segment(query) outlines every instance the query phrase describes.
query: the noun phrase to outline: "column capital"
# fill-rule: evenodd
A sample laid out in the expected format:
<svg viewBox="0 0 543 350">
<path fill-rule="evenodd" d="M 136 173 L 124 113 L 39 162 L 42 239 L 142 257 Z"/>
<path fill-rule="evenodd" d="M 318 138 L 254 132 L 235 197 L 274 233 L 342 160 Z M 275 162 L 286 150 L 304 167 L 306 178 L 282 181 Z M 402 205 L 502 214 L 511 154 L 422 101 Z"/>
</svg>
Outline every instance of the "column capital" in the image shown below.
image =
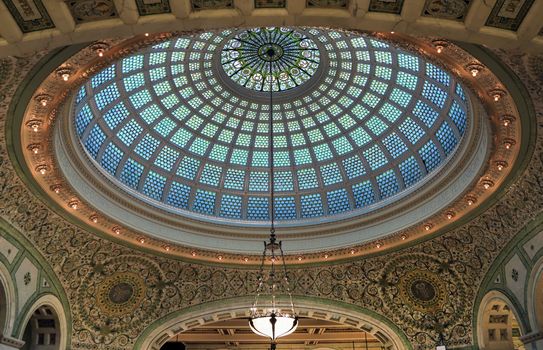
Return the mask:
<svg viewBox="0 0 543 350">
<path fill-rule="evenodd" d="M 10 337 L 3 335 L 0 334 L 0 349 L 3 350 L 19 349 L 23 347 L 25 343 L 25 341 L 24 341 Z"/>
</svg>

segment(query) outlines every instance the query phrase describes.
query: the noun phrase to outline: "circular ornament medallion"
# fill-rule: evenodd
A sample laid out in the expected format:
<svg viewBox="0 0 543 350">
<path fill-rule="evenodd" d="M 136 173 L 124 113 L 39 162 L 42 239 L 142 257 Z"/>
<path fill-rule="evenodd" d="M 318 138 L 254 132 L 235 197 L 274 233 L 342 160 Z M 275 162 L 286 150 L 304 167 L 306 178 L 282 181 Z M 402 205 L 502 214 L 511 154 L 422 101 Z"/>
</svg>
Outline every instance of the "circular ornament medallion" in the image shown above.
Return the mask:
<svg viewBox="0 0 543 350">
<path fill-rule="evenodd" d="M 447 291 L 446 287 L 436 274 L 428 271 L 416 269 L 408 272 L 400 281 L 400 297 L 414 309 L 425 313 L 440 309 L 442 308 L 447 301 Z"/>
<path fill-rule="evenodd" d="M 99 308 L 102 312 L 111 316 L 119 316 L 130 313 L 139 306 L 145 296 L 146 288 L 144 281 L 141 277 L 133 273 L 118 273 L 108 277 L 99 284 L 97 290 L 97 303 Z"/>
</svg>

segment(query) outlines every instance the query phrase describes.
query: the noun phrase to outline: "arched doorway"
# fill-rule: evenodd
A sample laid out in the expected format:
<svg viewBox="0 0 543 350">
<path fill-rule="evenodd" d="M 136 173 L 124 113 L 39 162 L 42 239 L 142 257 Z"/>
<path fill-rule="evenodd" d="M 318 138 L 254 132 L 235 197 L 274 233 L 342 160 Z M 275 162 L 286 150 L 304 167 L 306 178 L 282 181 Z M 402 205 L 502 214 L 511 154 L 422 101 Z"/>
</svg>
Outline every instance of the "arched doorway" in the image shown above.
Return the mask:
<svg viewBox="0 0 543 350">
<path fill-rule="evenodd" d="M 49 306 L 42 306 L 35 310 L 27 324 L 24 331 L 22 340 L 26 342 L 22 349 L 23 350 L 55 350 L 59 349 L 60 331 L 59 320 L 57 315 L 53 308 Z"/>
<path fill-rule="evenodd" d="M 386 319 L 376 314 L 355 306 L 333 301 L 315 298 L 300 298 L 294 300 L 299 317 L 306 320 L 309 324 L 325 323 L 329 326 L 336 324 L 340 327 L 353 329 L 360 338 L 355 344 L 355 350 L 366 349 L 359 344 L 364 341 L 363 334 L 367 332 L 368 342 L 375 344 L 368 349 L 380 349 L 395 350 L 411 348 L 403 333 Z M 242 323 L 249 315 L 250 298 L 237 298 L 236 299 L 204 304 L 176 312 L 152 324 L 140 337 L 136 343 L 135 348 L 150 350 L 158 350 L 173 337 L 184 332 L 189 332 L 207 327 L 214 328 L 218 322 L 225 321 Z M 349 348 L 352 349 L 352 340 Z M 247 337 L 253 337 L 250 333 Z"/>
<path fill-rule="evenodd" d="M 503 294 L 496 291 L 492 291 L 485 296 L 482 301 L 479 310 L 477 328 L 479 347 L 482 350 L 526 350 L 523 343 L 520 339 L 523 333 L 522 325 L 519 323 L 518 314 L 509 300 Z"/>
<path fill-rule="evenodd" d="M 25 343 L 21 350 L 63 350 L 67 348 L 68 342 L 68 332 L 65 310 L 61 302 L 53 295 L 48 294 L 41 297 L 29 308 L 30 312 L 25 317 L 21 324 L 25 326 L 19 330 L 17 338 L 23 340 Z"/>
</svg>

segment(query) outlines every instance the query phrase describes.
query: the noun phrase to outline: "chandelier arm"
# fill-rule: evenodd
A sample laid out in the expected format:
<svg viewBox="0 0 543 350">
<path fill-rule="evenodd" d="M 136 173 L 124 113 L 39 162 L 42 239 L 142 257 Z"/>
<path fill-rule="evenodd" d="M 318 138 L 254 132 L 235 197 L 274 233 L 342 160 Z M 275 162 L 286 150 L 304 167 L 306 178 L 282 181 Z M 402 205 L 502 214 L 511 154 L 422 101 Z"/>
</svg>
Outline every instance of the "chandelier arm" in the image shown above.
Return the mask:
<svg viewBox="0 0 543 350">
<path fill-rule="evenodd" d="M 281 257 L 281 258 L 283 269 L 284 278 L 286 286 L 287 293 L 289 297 L 289 299 L 292 315 L 296 315 L 294 307 L 292 295 L 290 287 L 290 279 L 289 279 L 286 267 L 286 263 L 284 257 L 284 253 L 282 247 L 282 241 L 279 242 L 279 246 Z"/>
<path fill-rule="evenodd" d="M 259 272 L 257 277 L 258 279 L 258 284 L 256 292 L 255 300 L 253 303 L 252 311 L 251 312 L 256 315 L 257 313 L 258 301 L 260 294 L 262 290 L 264 277 L 264 264 L 266 256 L 267 247 L 267 243 L 268 242 L 264 241 L 264 249 L 262 255 L 261 263 L 259 268 Z"/>
</svg>

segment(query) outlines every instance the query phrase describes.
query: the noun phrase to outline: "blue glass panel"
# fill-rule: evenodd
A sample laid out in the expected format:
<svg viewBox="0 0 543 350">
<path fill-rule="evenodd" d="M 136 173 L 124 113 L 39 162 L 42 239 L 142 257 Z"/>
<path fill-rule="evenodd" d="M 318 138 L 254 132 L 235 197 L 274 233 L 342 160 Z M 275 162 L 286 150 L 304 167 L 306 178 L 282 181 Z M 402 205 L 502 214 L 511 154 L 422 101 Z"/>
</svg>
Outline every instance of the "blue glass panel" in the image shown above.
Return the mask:
<svg viewBox="0 0 543 350">
<path fill-rule="evenodd" d="M 115 65 L 111 65 L 100 72 L 93 77 L 91 79 L 91 87 L 94 89 L 98 87 L 100 85 L 107 81 L 113 80 L 115 77 Z"/>
<path fill-rule="evenodd" d="M 130 113 L 126 108 L 122 102 L 113 106 L 108 112 L 104 114 L 103 118 L 109 128 L 109 129 L 113 130 L 128 117 Z"/>
<path fill-rule="evenodd" d="M 104 169 L 106 169 L 110 174 L 115 175 L 118 166 L 123 156 L 123 152 L 117 147 L 113 143 L 109 143 L 101 157 L 100 163 Z"/>
<path fill-rule="evenodd" d="M 370 148 L 364 151 L 363 153 L 364 157 L 369 164 L 372 170 L 375 170 L 387 164 L 387 159 L 385 155 L 379 147 L 379 146 L 375 145 Z"/>
<path fill-rule="evenodd" d="M 398 53 L 398 62 L 400 67 L 411 70 L 417 72 L 419 69 L 419 59 L 415 56 L 400 53 L 399 55 Z"/>
<path fill-rule="evenodd" d="M 115 84 L 113 84 L 108 86 L 104 89 L 95 95 L 94 99 L 97 107 L 98 109 L 102 110 L 108 105 L 112 102 L 116 100 L 120 97 L 120 94 Z"/>
<path fill-rule="evenodd" d="M 318 187 L 318 182 L 315 170 L 316 169 L 310 168 L 306 169 L 304 169 L 298 170 L 297 174 L 298 182 L 299 189 L 302 190 L 310 189 Z"/>
<path fill-rule="evenodd" d="M 437 81 L 446 86 L 449 86 L 450 82 L 450 78 L 449 74 L 444 71 L 436 66 L 430 63 L 426 63 L 426 75 L 433 79 L 437 80 Z"/>
<path fill-rule="evenodd" d="M 266 197 L 248 197 L 247 210 L 247 219 L 254 220 L 269 220 L 269 199 Z"/>
<path fill-rule="evenodd" d="M 335 214 L 339 213 L 344 212 L 351 209 L 347 192 L 344 188 L 333 191 L 327 192 L 327 198 L 328 214 Z"/>
<path fill-rule="evenodd" d="M 356 184 L 352 186 L 353 194 L 355 202 L 355 208 L 361 208 L 368 205 L 372 204 L 375 200 L 375 196 L 372 185 L 371 185 L 370 181 L 364 181 L 364 182 Z"/>
<path fill-rule="evenodd" d="M 455 101 L 452 105 L 449 111 L 449 116 L 452 120 L 461 134 L 463 135 L 465 131 L 467 125 L 466 114 L 459 104 Z"/>
<path fill-rule="evenodd" d="M 393 170 L 388 170 L 387 172 L 380 174 L 376 177 L 380 193 L 381 198 L 386 198 L 397 193 L 399 189 L 399 185 L 395 174 Z"/>
<path fill-rule="evenodd" d="M 144 169 L 143 165 L 130 158 L 125 162 L 122 172 L 119 177 L 119 180 L 126 185 L 135 189 L 138 189 L 138 184 Z"/>
<path fill-rule="evenodd" d="M 125 89 L 128 93 L 139 88 L 145 85 L 145 78 L 143 73 L 138 73 L 124 78 L 123 80 Z"/>
<path fill-rule="evenodd" d="M 76 130 L 79 136 L 81 137 L 85 130 L 88 126 L 90 122 L 93 118 L 93 115 L 90 108 L 86 103 L 81 109 L 77 116 L 76 121 Z"/>
<path fill-rule="evenodd" d="M 147 90 L 143 90 L 129 96 L 129 98 L 133 106 L 137 109 L 139 109 L 145 105 L 152 101 L 152 99 L 150 94 Z"/>
<path fill-rule="evenodd" d="M 172 170 L 173 166 L 176 162 L 179 157 L 179 152 L 178 152 L 171 148 L 167 146 L 166 146 L 162 148 L 162 149 L 155 160 L 154 164 L 165 170 L 170 171 Z"/>
<path fill-rule="evenodd" d="M 269 191 L 268 183 L 269 183 L 268 173 L 266 172 L 254 172 L 254 171 L 250 173 L 249 186 L 249 191 L 256 191 L 258 192 Z"/>
<path fill-rule="evenodd" d="M 118 138 L 127 146 L 131 146 L 131 145 L 135 139 L 136 139 L 144 129 L 133 119 L 121 128 L 117 135 Z"/>
<path fill-rule="evenodd" d="M 293 197 L 274 197 L 275 214 L 275 218 L 279 220 L 285 220 L 296 219 L 297 216 L 295 198 Z"/>
<path fill-rule="evenodd" d="M 147 160 L 149 160 L 159 145 L 160 141 L 156 139 L 149 134 L 146 134 L 143 138 L 137 145 L 134 150 L 139 156 Z"/>
<path fill-rule="evenodd" d="M 448 122 L 444 122 L 439 129 L 436 134 L 437 138 L 441 145 L 446 155 L 449 155 L 454 149 L 457 143 L 456 137 L 451 129 L 447 123 Z"/>
<path fill-rule="evenodd" d="M 222 169 L 219 167 L 215 165 L 209 164 L 205 164 L 199 179 L 200 183 L 206 184 L 212 186 L 218 186 L 219 184 Z"/>
<path fill-rule="evenodd" d="M 332 163 L 320 167 L 320 170 L 323 181 L 325 186 L 341 182 L 343 179 L 341 173 L 337 164 L 336 163 Z"/>
<path fill-rule="evenodd" d="M 312 162 L 312 159 L 309 150 L 305 148 L 301 149 L 298 149 L 294 150 L 294 157 L 296 165 L 301 165 L 308 164 Z"/>
<path fill-rule="evenodd" d="M 408 150 L 407 146 L 405 144 L 402 140 L 396 133 L 392 133 L 383 140 L 383 142 L 385 145 L 387 149 L 394 159 L 398 157 Z"/>
<path fill-rule="evenodd" d="M 439 113 L 427 104 L 419 100 L 413 109 L 413 115 L 417 117 L 429 128 L 431 128 L 435 122 L 435 120 L 439 117 Z"/>
<path fill-rule="evenodd" d="M 144 55 L 136 55 L 134 56 L 130 56 L 122 60 L 122 73 L 125 74 L 135 70 L 139 70 L 139 69 L 143 68 L 144 59 Z"/>
<path fill-rule="evenodd" d="M 457 83 L 455 87 L 455 91 L 458 96 L 463 100 L 461 101 L 466 101 L 466 97 L 463 89 L 461 85 Z"/>
<path fill-rule="evenodd" d="M 294 187 L 293 182 L 293 177 L 291 172 L 289 171 L 279 171 L 274 173 L 274 190 L 279 192 L 292 191 L 293 191 Z"/>
<path fill-rule="evenodd" d="M 177 124 L 170 119 L 166 117 L 165 118 L 161 120 L 158 124 L 155 125 L 154 130 L 156 131 L 165 138 L 170 134 Z"/>
<path fill-rule="evenodd" d="M 432 141 L 428 141 L 419 151 L 419 154 L 425 165 L 427 172 L 430 172 L 438 166 L 441 162 L 441 156 L 436 146 Z"/>
<path fill-rule="evenodd" d="M 200 165 L 200 161 L 192 158 L 190 157 L 184 157 L 180 163 L 176 173 L 180 176 L 190 180 L 194 180 Z"/>
<path fill-rule="evenodd" d="M 423 129 L 416 123 L 410 118 L 408 118 L 400 125 L 399 129 L 407 139 L 413 144 L 415 144 L 423 137 L 425 133 Z"/>
<path fill-rule="evenodd" d="M 245 176 L 245 172 L 241 170 L 235 169 L 228 169 L 226 173 L 224 184 L 224 187 L 228 189 L 241 190 L 243 190 L 245 181 L 244 180 Z"/>
<path fill-rule="evenodd" d="M 150 171 L 147 176 L 143 185 L 142 192 L 146 195 L 158 201 L 162 200 L 162 196 L 164 189 L 166 178 L 152 171 Z"/>
<path fill-rule="evenodd" d="M 176 182 L 172 182 L 166 201 L 166 203 L 179 208 L 186 209 L 188 208 L 188 202 L 190 194 L 190 187 L 180 183 Z"/>
<path fill-rule="evenodd" d="M 413 185 L 417 182 L 422 178 L 422 172 L 419 164 L 413 156 L 412 156 L 400 164 L 399 168 L 402 175 L 404 184 L 406 188 Z"/>
<path fill-rule="evenodd" d="M 322 200 L 320 194 L 316 193 L 317 194 L 313 194 L 300 197 L 301 211 L 301 218 L 308 218 L 322 216 L 324 213 L 323 209 Z"/>
<path fill-rule="evenodd" d="M 96 159 L 99 150 L 106 138 L 106 137 L 99 125 L 95 125 L 89 134 L 86 140 L 85 145 L 88 152 Z"/>
<path fill-rule="evenodd" d="M 196 192 L 193 204 L 192 205 L 192 209 L 196 212 L 211 215 L 215 212 L 215 201 L 216 193 L 214 192 L 198 189 Z"/>
<path fill-rule="evenodd" d="M 334 148 L 339 155 L 343 155 L 352 151 L 353 149 L 352 145 L 351 144 L 347 139 L 345 136 L 340 136 L 340 137 L 333 141 L 332 143 L 334 147 Z"/>
<path fill-rule="evenodd" d="M 226 195 L 222 195 L 221 203 L 219 215 L 223 217 L 241 219 L 242 196 Z"/>
<path fill-rule="evenodd" d="M 86 96 L 87 95 L 85 85 L 82 85 L 78 91 L 77 96 L 76 94 L 75 104 L 79 104 Z"/>
<path fill-rule="evenodd" d="M 362 162 L 358 155 L 356 155 L 349 158 L 347 158 L 342 161 L 343 165 L 346 175 L 349 179 L 352 179 L 363 175 L 366 173 Z"/>
<path fill-rule="evenodd" d="M 422 96 L 424 97 L 433 103 L 440 108 L 443 108 L 447 97 L 447 93 L 435 85 L 426 81 L 425 82 L 423 87 Z"/>
</svg>

